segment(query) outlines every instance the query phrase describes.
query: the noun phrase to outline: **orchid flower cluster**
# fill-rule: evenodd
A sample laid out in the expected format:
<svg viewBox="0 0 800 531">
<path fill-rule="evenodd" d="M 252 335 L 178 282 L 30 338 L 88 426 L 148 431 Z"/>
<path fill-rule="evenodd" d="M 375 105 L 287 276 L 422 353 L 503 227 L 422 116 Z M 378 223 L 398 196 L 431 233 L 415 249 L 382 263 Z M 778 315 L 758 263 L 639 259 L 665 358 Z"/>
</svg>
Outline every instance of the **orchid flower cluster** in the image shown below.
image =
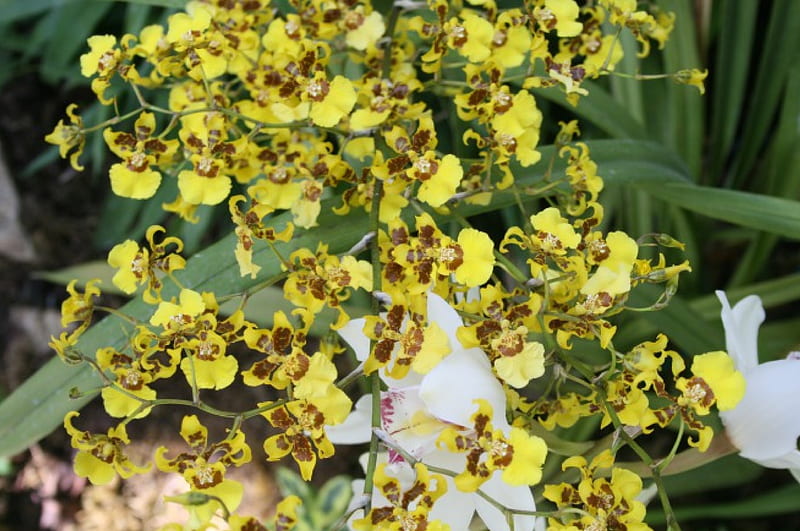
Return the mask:
<svg viewBox="0 0 800 531">
<path fill-rule="evenodd" d="M 237 513 L 244 486 L 226 475 L 254 458 L 241 424 L 260 423 L 269 434 L 258 442 L 270 462 L 290 456 L 308 482 L 318 461 L 336 456 L 337 445 L 370 443 L 351 509 L 341 523 L 355 529 L 464 530 L 476 514 L 490 530 L 645 528 L 640 476 L 615 464 L 615 452 L 627 445 L 648 462 L 666 510 L 670 509 L 657 466 L 638 442 L 656 429 L 680 426 L 671 457 L 683 442 L 705 451 L 714 435 L 703 419 L 713 407 L 730 411 L 744 394 L 744 379 L 724 352 L 696 353 L 689 370 L 663 334 L 624 353 L 614 349 L 615 316 L 627 310 L 630 291 L 645 283 L 663 285 L 664 295 L 652 309 L 667 303 L 690 264 L 643 257 L 642 247 L 682 247 L 667 235 L 638 235 L 603 230 L 602 178 L 575 121 L 559 124 L 553 151 L 539 150 L 544 121 L 534 91 L 561 91 L 573 105 L 589 92 L 583 82 L 612 74 L 623 55 L 619 33 L 631 31 L 645 57 L 653 44 L 663 48 L 675 21 L 671 13 L 639 10 L 634 0 L 600 0 L 581 7 L 573 0 L 528 0 L 501 10 L 492 0 L 396 2 L 387 14 L 361 0 L 290 0 L 286 13 L 263 0 L 191 2 L 164 25 L 147 26 L 136 35 L 91 37 L 80 67 L 101 103 L 115 106 L 124 90 L 132 91 L 139 106 L 106 122 L 85 126 L 73 104 L 48 138 L 77 170 L 87 135 L 98 130 L 118 160 L 109 170 L 112 191 L 121 197 L 151 201 L 160 188 L 173 186 L 175 199 L 162 205 L 167 214 L 197 222 L 201 205 L 227 205 L 236 240 L 231 249 L 242 277 L 253 280 L 246 294 L 193 289 L 180 274 L 189 267 L 181 240 L 158 225 L 147 230 L 144 245 L 129 239 L 113 247 L 108 256 L 115 287 L 147 305 L 143 317 L 100 305 L 101 287 L 91 281 L 81 293 L 72 282 L 62 309 L 64 331 L 51 345 L 66 362 L 92 364 L 101 379 L 104 409 L 118 422 L 102 434 L 81 430 L 79 412 L 69 413 L 64 422 L 76 450 L 75 471 L 96 484 L 157 469 L 183 476 L 186 494 L 170 498 L 190 510 L 189 522 L 175 529 L 292 529 L 302 504 L 295 496 L 281 502 L 271 523 Z M 177 429 L 187 448 L 178 454 L 160 446 L 149 463 L 128 457 L 128 427 L 169 404 L 191 408 Z M 564 482 L 543 485 L 545 462 L 563 459 L 558 432 L 594 416 L 609 435 L 563 462 Z M 127 326 L 127 341 L 84 352 L 80 340 L 99 312 L 107 312 Z M 275 311 L 268 327 L 247 318 L 247 296 L 268 285 L 280 285 L 292 312 Z M 465 212 L 489 211 L 509 196 L 524 222 L 493 235 L 471 226 Z M 363 226 L 346 251 L 316 236 L 327 213 L 349 220 L 358 212 Z M 224 410 L 215 392 L 238 386 L 261 388 L 270 398 L 245 411 Z M 701 88 L 705 72 L 685 70 L 669 76 Z M 355 315 L 348 303 L 360 291 L 372 304 L 366 314 Z M 225 433 L 211 433 L 204 420 L 214 415 L 231 421 Z M 326 318 L 339 337 L 314 337 L 312 327 Z M 455 112 L 443 119 L 436 98 L 451 100 Z M 461 124 L 455 148 L 446 130 L 447 120 Z M 222 313 L 220 302 L 242 294 L 241 305 Z M 535 491 L 554 504 L 552 510 L 536 510 Z M 347 350 L 356 355 L 351 374 L 342 373 Z M 279 273 L 265 276 L 267 261 L 280 264 Z M 602 360 L 584 356 L 586 349 L 603 352 Z M 166 108 L 150 103 L 166 92 Z M 366 391 L 359 397 L 353 384 L 360 381 Z"/>
</svg>

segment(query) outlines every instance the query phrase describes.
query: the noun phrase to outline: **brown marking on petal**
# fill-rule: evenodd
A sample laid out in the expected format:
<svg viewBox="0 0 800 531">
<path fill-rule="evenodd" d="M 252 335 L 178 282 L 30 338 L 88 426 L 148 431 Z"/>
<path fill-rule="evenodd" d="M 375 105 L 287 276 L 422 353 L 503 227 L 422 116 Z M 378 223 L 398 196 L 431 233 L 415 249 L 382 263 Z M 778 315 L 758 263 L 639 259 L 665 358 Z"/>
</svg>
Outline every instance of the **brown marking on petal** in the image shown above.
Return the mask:
<svg viewBox="0 0 800 531">
<path fill-rule="evenodd" d="M 419 152 L 425 149 L 429 144 L 431 140 L 432 131 L 424 129 L 420 129 L 413 135 L 412 140 L 412 146 L 415 151 Z"/>
<path fill-rule="evenodd" d="M 508 357 L 513 357 L 523 351 L 525 341 L 520 334 L 508 332 L 502 335 L 499 343 L 496 349 L 500 354 L 501 356 Z"/>
<path fill-rule="evenodd" d="M 275 427 L 283 429 L 287 429 L 294 424 L 288 412 L 285 407 L 281 407 L 273 410 L 269 412 L 267 417 L 271 424 Z"/>
<path fill-rule="evenodd" d="M 222 154 L 227 155 L 232 155 L 236 153 L 236 149 L 233 144 L 224 142 L 220 142 L 215 144 L 211 149 L 212 154 L 218 156 Z"/>
<path fill-rule="evenodd" d="M 340 19 L 342 15 L 341 9 L 336 8 L 328 9 L 324 11 L 322 16 L 323 22 L 327 23 L 331 23 L 336 21 Z M 350 29 L 355 29 L 354 27 Z"/>
<path fill-rule="evenodd" d="M 319 102 L 323 101 L 330 91 L 328 82 L 325 80 L 321 80 L 319 81 L 311 81 L 308 86 L 306 90 L 308 96 L 312 101 Z"/>
<path fill-rule="evenodd" d="M 308 51 L 300 60 L 299 67 L 300 73 L 305 76 L 308 76 L 311 71 L 312 67 L 317 61 L 316 54 L 312 51 Z M 323 96 L 328 94 L 328 85 L 327 81 L 323 80 L 320 83 L 324 85 L 324 89 L 325 91 Z"/>
<path fill-rule="evenodd" d="M 406 98 L 409 92 L 409 88 L 407 84 L 399 83 L 393 87 L 390 94 L 393 98 L 398 99 L 402 99 Z"/>
<path fill-rule="evenodd" d="M 315 202 L 319 200 L 321 196 L 322 192 L 322 188 L 315 183 L 310 183 L 305 186 L 304 191 L 304 197 L 311 202 Z"/>
<path fill-rule="evenodd" d="M 144 381 L 142 375 L 139 371 L 133 369 L 126 372 L 120 383 L 124 388 L 130 391 L 136 391 L 141 390 L 144 386 Z"/>
<path fill-rule="evenodd" d="M 491 420 L 489 416 L 481 413 L 475 414 L 474 423 L 474 428 L 478 435 L 482 435 L 488 431 L 487 428 Z M 499 414 L 505 412 L 494 412 Z"/>
<path fill-rule="evenodd" d="M 407 167 L 410 162 L 409 156 L 405 155 L 400 155 L 400 156 L 392 158 L 387 161 L 387 167 L 391 175 L 399 172 L 403 170 Z"/>
<path fill-rule="evenodd" d="M 476 336 L 482 343 L 486 342 L 491 336 L 495 334 L 501 330 L 501 326 L 498 322 L 490 320 L 486 320 L 479 323 L 476 327 Z"/>
<path fill-rule="evenodd" d="M 423 495 L 427 490 L 427 485 L 419 481 L 417 481 L 403 494 L 401 503 L 404 508 L 408 508 L 410 504 L 419 497 Z"/>
<path fill-rule="evenodd" d="M 141 140 L 147 139 L 151 134 L 153 130 L 149 127 L 144 125 L 137 125 L 135 128 L 135 132 L 138 139 Z"/>
<path fill-rule="evenodd" d="M 399 153 L 403 153 L 408 150 L 410 145 L 408 139 L 402 136 L 401 136 L 396 139 L 393 147 L 395 151 Z"/>
<path fill-rule="evenodd" d="M 287 78 L 283 84 L 280 88 L 278 92 L 280 98 L 287 99 L 295 94 L 296 90 L 299 86 L 292 78 Z M 291 75 L 296 75 L 295 73 Z"/>
<path fill-rule="evenodd" d="M 499 468 L 505 468 L 509 466 L 513 460 L 514 448 L 505 441 L 501 440 L 492 441 L 490 451 L 492 458 L 492 462 Z"/>
<path fill-rule="evenodd" d="M 254 362 L 249 371 L 254 377 L 262 381 L 267 381 L 274 370 L 278 365 L 271 363 L 266 359 Z"/>
<path fill-rule="evenodd" d="M 203 157 L 196 165 L 195 172 L 199 175 L 203 177 L 210 178 L 214 178 L 218 175 L 220 167 L 215 163 L 213 159 L 207 157 Z"/>
<path fill-rule="evenodd" d="M 391 359 L 391 355 L 394 348 L 395 340 L 383 339 L 377 342 L 374 347 L 373 352 L 373 357 L 382 364 L 387 363 Z"/>
<path fill-rule="evenodd" d="M 451 29 L 449 34 L 452 39 L 454 46 L 459 48 L 463 46 L 468 40 L 468 34 L 467 29 L 460 25 L 456 25 Z"/>
<path fill-rule="evenodd" d="M 657 419 L 659 425 L 664 425 L 671 420 L 674 415 L 674 411 L 670 408 L 664 408 L 666 409 L 653 410 L 653 414 Z"/>
<path fill-rule="evenodd" d="M 600 262 L 606 259 L 610 254 L 610 250 L 607 244 L 604 240 L 594 240 L 589 243 L 589 251 L 595 261 L 596 262 Z"/>
<path fill-rule="evenodd" d="M 489 92 L 483 88 L 479 88 L 472 91 L 468 98 L 468 104 L 471 106 L 476 106 L 484 101 Z"/>
<path fill-rule="evenodd" d="M 691 400 L 706 408 L 710 407 L 714 401 L 715 397 L 712 389 L 704 379 L 700 377 L 694 376 L 688 381 L 686 391 L 683 393 Z"/>
<path fill-rule="evenodd" d="M 438 172 L 439 165 L 437 161 L 423 158 L 418 160 L 414 164 L 414 166 L 417 179 L 424 182 L 428 180 Z"/>
<path fill-rule="evenodd" d="M 570 69 L 570 74 L 573 80 L 577 82 L 581 81 L 585 78 L 586 72 L 585 68 L 581 66 L 577 66 Z"/>
<path fill-rule="evenodd" d="M 290 346 L 292 337 L 292 329 L 285 327 L 279 327 L 273 330 L 272 337 L 272 342 L 274 350 L 278 352 L 282 352 Z"/>
<path fill-rule="evenodd" d="M 267 528 L 260 523 L 255 517 L 250 517 L 239 527 L 239 531 L 267 531 Z M 294 524 L 295 521 L 286 515 L 280 514 L 276 514 L 276 523 L 277 529 L 289 529 L 290 525 Z"/>
<path fill-rule="evenodd" d="M 293 380 L 297 381 L 307 374 L 310 364 L 310 360 L 308 356 L 301 352 L 289 357 L 284 365 L 287 375 Z"/>
<path fill-rule="evenodd" d="M 382 507 L 380 508 L 374 508 L 369 512 L 371 522 L 374 526 L 382 522 L 392 519 L 394 515 L 394 507 Z"/>
<path fill-rule="evenodd" d="M 311 172 L 314 177 L 319 177 L 328 174 L 330 170 L 329 169 L 327 164 L 323 161 L 319 161 L 312 168 Z"/>
<path fill-rule="evenodd" d="M 446 247 L 443 247 L 440 251 L 439 261 L 445 265 L 449 271 L 455 271 L 464 263 L 463 256 L 464 255 L 463 250 L 459 244 L 452 244 Z"/>
<path fill-rule="evenodd" d="M 116 449 L 113 451 L 106 451 L 108 446 L 110 446 L 110 443 L 100 443 L 100 445 L 92 448 L 89 453 L 101 461 L 108 464 L 112 463 L 115 459 L 116 453 Z"/>
<path fill-rule="evenodd" d="M 205 444 L 205 435 L 199 430 L 189 434 L 185 439 L 190 446 L 194 447 L 201 446 Z"/>
<path fill-rule="evenodd" d="M 277 153 L 269 149 L 264 149 L 260 150 L 256 157 L 260 161 L 273 163 L 277 161 L 278 157 Z"/>
<path fill-rule="evenodd" d="M 525 304 L 521 304 L 510 307 L 506 317 L 511 321 L 520 321 L 527 317 L 531 316 L 533 313 L 530 307 Z M 492 303 L 487 312 L 500 311 L 501 307 L 499 303 Z"/>
<path fill-rule="evenodd" d="M 325 301 L 326 298 L 325 289 L 325 282 L 322 278 L 318 277 L 314 277 L 309 280 L 308 286 L 313 297 L 319 300 Z"/>
<path fill-rule="evenodd" d="M 393 247 L 408 242 L 409 236 L 407 229 L 404 227 L 398 227 L 391 230 L 390 236 Z"/>
<path fill-rule="evenodd" d="M 428 225 L 424 225 L 418 228 L 418 236 L 419 240 L 423 247 L 428 248 L 434 247 L 439 243 L 439 239 L 435 237 L 435 227 Z"/>
<path fill-rule="evenodd" d="M 474 449 L 467 454 L 465 470 L 473 476 L 479 477 L 480 462 L 482 453 L 479 449 Z"/>
<path fill-rule="evenodd" d="M 197 355 L 199 359 L 208 361 L 212 361 L 218 358 L 221 352 L 219 345 L 216 344 L 210 341 L 204 341 L 200 343 L 198 348 Z"/>
<path fill-rule="evenodd" d="M 291 176 L 285 167 L 281 166 L 276 168 L 272 171 L 267 174 L 268 180 L 276 184 L 284 184 L 290 181 Z"/>
<path fill-rule="evenodd" d="M 144 147 L 147 151 L 159 153 L 163 153 L 167 151 L 167 147 L 165 143 L 157 139 L 151 139 L 144 142 Z"/>
<path fill-rule="evenodd" d="M 206 466 L 195 475 L 192 479 L 192 483 L 199 489 L 204 489 L 212 487 L 222 482 L 223 478 L 222 471 Z"/>
<path fill-rule="evenodd" d="M 494 107 L 495 112 L 502 114 L 509 110 L 513 104 L 513 100 L 511 96 L 506 92 L 497 92 L 494 97 Z"/>
<path fill-rule="evenodd" d="M 116 133 L 114 136 L 113 143 L 118 146 L 124 146 L 128 147 L 132 149 L 136 147 L 137 142 L 133 135 L 129 133 L 123 132 L 121 133 Z"/>
<path fill-rule="evenodd" d="M 406 312 L 405 307 L 401 305 L 396 305 L 391 307 L 386 317 L 386 321 L 391 329 L 395 331 L 399 331 L 402 325 Z"/>
<path fill-rule="evenodd" d="M 414 327 L 405 333 L 401 342 L 404 351 L 406 355 L 413 359 L 422 349 L 424 334 L 423 329 Z M 403 360 L 402 359 L 397 361 L 398 363 Z M 410 363 L 411 359 L 407 361 Z"/>
<path fill-rule="evenodd" d="M 439 29 L 439 25 L 428 23 L 423 23 L 421 30 L 421 34 L 426 37 L 432 36 L 438 33 Z"/>
<path fill-rule="evenodd" d="M 117 351 L 115 351 L 111 358 L 109 362 L 111 366 L 129 365 L 133 362 L 133 358 Z"/>
<path fill-rule="evenodd" d="M 398 283 L 404 278 L 405 274 L 405 268 L 399 264 L 395 262 L 389 262 L 384 268 L 384 275 L 387 280 L 391 283 Z"/>
<path fill-rule="evenodd" d="M 401 499 L 402 491 L 400 484 L 396 481 L 390 478 L 381 488 L 381 490 L 388 501 L 389 501 L 394 505 L 398 505 Z"/>
<path fill-rule="evenodd" d="M 425 261 L 420 263 L 415 269 L 418 279 L 422 285 L 428 285 L 432 280 L 433 268 L 433 264 L 429 261 Z"/>
<path fill-rule="evenodd" d="M 356 30 L 363 25 L 365 18 L 363 14 L 357 11 L 349 11 L 345 17 L 344 26 L 349 30 Z"/>
</svg>

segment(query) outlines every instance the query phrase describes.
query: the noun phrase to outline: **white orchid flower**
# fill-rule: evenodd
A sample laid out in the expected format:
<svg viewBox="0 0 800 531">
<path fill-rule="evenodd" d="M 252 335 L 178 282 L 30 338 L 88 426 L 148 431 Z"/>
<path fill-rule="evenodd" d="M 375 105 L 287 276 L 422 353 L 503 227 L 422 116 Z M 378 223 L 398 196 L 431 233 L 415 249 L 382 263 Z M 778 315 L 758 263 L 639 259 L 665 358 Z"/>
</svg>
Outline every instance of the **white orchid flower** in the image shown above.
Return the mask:
<svg viewBox="0 0 800 531">
<path fill-rule="evenodd" d="M 389 390 L 381 393 L 381 428 L 397 447 L 426 464 L 459 473 L 465 468 L 466 456 L 437 447 L 436 440 L 443 429 L 453 426 L 472 427 L 471 417 L 477 410 L 476 399 L 483 399 L 490 404 L 493 412 L 492 425 L 508 435 L 511 429 L 505 417 L 506 401 L 504 390 L 492 371 L 491 364 L 483 351 L 477 348 L 465 349 L 456 337 L 456 331 L 463 323 L 455 310 L 443 298 L 431 293 L 428 297 L 428 318 L 436 323 L 447 335 L 451 352 L 425 375 L 412 370 L 400 380 L 389 377 L 384 368 L 379 371 Z M 430 517 L 448 524 L 454 530 L 467 529 L 475 511 L 490 531 L 508 531 L 509 526 L 503 513 L 475 492 L 463 492 L 457 489 L 451 477 L 446 477 L 448 491 L 434 506 Z M 346 422 L 328 428 L 328 436 L 335 444 L 354 444 L 368 442 L 371 436 L 371 395 L 361 397 Z M 502 481 L 502 472 L 498 469 L 479 490 L 507 508 L 525 511 L 535 511 L 534 500 L 529 486 L 512 486 Z M 369 340 L 363 333 L 365 319 L 354 319 L 338 331 L 354 350 L 358 359 L 363 362 L 369 356 Z M 413 476 L 413 468 L 394 450 L 382 457 L 392 468 L 392 473 L 398 477 L 405 475 Z M 514 515 L 514 531 L 529 531 L 535 528 L 536 518 L 528 515 Z M 530 466 L 542 466 L 532 462 Z"/>
<path fill-rule="evenodd" d="M 758 364 L 757 336 L 759 327 L 764 320 L 765 314 L 760 297 L 753 295 L 746 297 L 731 308 L 724 291 L 717 291 L 716 294 L 722 305 L 721 315 L 726 337 L 726 347 L 738 370 L 744 375 L 746 382 L 745 396 L 734 409 L 719 412 L 730 440 L 740 451 L 740 455 L 768 468 L 786 468 L 800 482 L 800 452 L 797 448 L 797 442 L 800 435 L 800 417 L 797 413 L 797 408 L 800 403 L 800 356 L 793 352 L 785 359 Z"/>
</svg>

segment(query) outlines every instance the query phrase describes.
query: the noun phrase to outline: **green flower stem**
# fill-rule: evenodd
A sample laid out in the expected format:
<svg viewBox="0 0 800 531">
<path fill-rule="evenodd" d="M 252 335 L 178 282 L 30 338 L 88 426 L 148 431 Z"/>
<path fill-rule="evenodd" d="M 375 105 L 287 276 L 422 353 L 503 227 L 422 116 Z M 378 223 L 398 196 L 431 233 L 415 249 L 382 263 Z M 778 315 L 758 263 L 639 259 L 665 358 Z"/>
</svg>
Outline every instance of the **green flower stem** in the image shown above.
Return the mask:
<svg viewBox="0 0 800 531">
<path fill-rule="evenodd" d="M 372 410 L 371 417 L 371 425 L 373 429 L 373 434 L 370 440 L 370 446 L 363 493 L 369 497 L 364 509 L 367 514 L 371 507 L 371 497 L 374 486 L 374 474 L 377 464 L 377 459 L 379 440 L 374 430 L 381 427 L 380 392 L 380 384 L 379 371 L 375 370 L 369 377 Z M 383 192 L 383 181 L 375 178 L 374 182 L 370 216 L 370 228 L 377 232 L 380 223 L 379 218 L 380 203 Z M 376 237 L 370 245 L 373 274 L 373 293 L 381 290 L 381 276 L 380 247 Z M 377 298 L 372 296 L 372 315 L 378 315 L 380 308 L 380 303 Z M 370 339 L 370 354 L 374 348 L 377 341 Z"/>
<path fill-rule="evenodd" d="M 111 315 L 113 315 L 135 326 L 143 323 L 138 320 L 122 312 L 115 308 L 110 307 L 101 305 L 95 305 L 93 309 L 103 311 Z"/>
<path fill-rule="evenodd" d="M 375 370 L 369 377 L 372 408 L 371 423 L 373 434 L 370 441 L 369 454 L 363 492 L 367 498 L 364 510 L 366 515 L 371 509 L 371 498 L 374 487 L 374 475 L 377 464 L 379 441 L 373 430 L 381 426 L 380 395 L 380 384 L 379 371 Z M 387 20 L 383 46 L 382 78 L 389 79 L 391 72 L 391 50 L 394 33 L 401 9 L 395 5 L 392 9 Z M 369 223 L 370 229 L 377 235 L 380 227 L 380 204 L 383 194 L 383 181 L 374 176 L 374 180 Z M 373 271 L 373 294 L 382 289 L 382 275 L 380 249 L 377 237 L 370 242 L 371 260 Z M 373 295 L 371 309 L 373 315 L 378 315 L 380 308 L 380 303 Z M 375 340 L 370 340 L 370 354 L 376 344 Z"/>
<path fill-rule="evenodd" d="M 131 398 L 140 402 L 140 406 L 121 422 L 125 425 L 146 409 L 166 405 L 175 405 L 191 407 L 213 415 L 225 418 L 231 418 L 235 420 L 234 426 L 238 427 L 243 421 L 280 406 L 287 402 L 287 400 L 278 400 L 244 412 L 221 410 L 200 401 L 198 396 L 197 400 L 174 399 L 162 399 L 148 400 L 134 394 L 119 385 L 106 374 L 95 360 L 87 356 L 80 354 L 84 361 L 92 366 L 106 385 L 111 387 Z"/>
<path fill-rule="evenodd" d="M 122 115 L 113 117 L 98 124 L 89 127 L 83 128 L 79 131 L 83 134 L 91 133 L 109 126 L 114 125 L 135 116 L 140 113 L 144 109 L 139 108 Z"/>
<path fill-rule="evenodd" d="M 363 368 L 359 367 L 342 378 L 335 384 L 338 388 L 342 389 L 346 389 L 360 378 L 363 374 Z"/>
<path fill-rule="evenodd" d="M 598 386 L 597 391 L 599 400 L 603 403 L 616 429 L 616 431 L 628 446 L 637 454 L 644 464 L 650 468 L 652 476 L 657 488 L 659 496 L 666 519 L 668 531 L 681 531 L 675 513 L 671 506 L 662 477 L 660 467 L 654 461 L 650 455 L 645 451 L 623 427 L 612 405 L 608 400 L 604 390 Z"/>
</svg>

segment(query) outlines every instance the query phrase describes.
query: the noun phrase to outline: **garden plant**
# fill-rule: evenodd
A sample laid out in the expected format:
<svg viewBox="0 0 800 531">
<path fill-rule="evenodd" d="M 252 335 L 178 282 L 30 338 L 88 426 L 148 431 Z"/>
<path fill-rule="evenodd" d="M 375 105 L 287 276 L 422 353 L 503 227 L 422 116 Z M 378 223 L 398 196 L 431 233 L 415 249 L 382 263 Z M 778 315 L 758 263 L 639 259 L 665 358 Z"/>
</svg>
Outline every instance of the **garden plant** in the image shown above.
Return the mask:
<svg viewBox="0 0 800 531">
<path fill-rule="evenodd" d="M 430 1 L 294 0 L 193 0 L 123 33 L 87 34 L 77 68 L 97 98 L 90 113 L 71 103 L 46 139 L 75 170 L 100 167 L 113 195 L 140 220 L 106 246 L 104 267 L 73 267 L 61 308 L 63 332 L 50 338 L 56 358 L 0 403 L 0 451 L 11 456 L 55 429 L 66 429 L 74 454 L 74 472 L 96 485 L 158 471 L 180 475 L 186 489 L 164 501 L 185 507 L 185 518 L 162 529 L 387 530 L 677 529 L 696 518 L 769 516 L 800 511 L 799 418 L 792 408 L 800 393 L 797 312 L 778 329 L 765 324 L 759 360 L 758 332 L 768 306 L 791 316 L 800 293 L 796 240 L 799 236 L 800 83 L 797 3 L 707 2 L 614 0 Z M 229 476 L 257 460 L 279 461 L 297 473 L 268 519 L 238 510 L 247 482 Z M 698 508 L 675 505 L 674 498 L 753 482 L 763 468 L 779 469 L 780 487 L 755 501 L 725 504 L 708 497 Z M 181 414 L 171 429 L 183 443 L 179 450 L 152 439 L 148 458 L 127 451 L 153 416 L 170 407 Z M 322 462 L 347 459 L 352 479 L 315 493 Z M 104 430 L 87 428 L 80 408 L 98 395 L 108 416 Z M 754 34 L 755 18 L 770 23 L 767 35 Z M 232 395 L 261 396 L 244 408 Z M 223 235 L 214 244 L 200 245 L 209 234 Z M 763 65 L 749 52 L 763 49 Z M 699 58 L 716 57 L 709 69 Z"/>
</svg>

